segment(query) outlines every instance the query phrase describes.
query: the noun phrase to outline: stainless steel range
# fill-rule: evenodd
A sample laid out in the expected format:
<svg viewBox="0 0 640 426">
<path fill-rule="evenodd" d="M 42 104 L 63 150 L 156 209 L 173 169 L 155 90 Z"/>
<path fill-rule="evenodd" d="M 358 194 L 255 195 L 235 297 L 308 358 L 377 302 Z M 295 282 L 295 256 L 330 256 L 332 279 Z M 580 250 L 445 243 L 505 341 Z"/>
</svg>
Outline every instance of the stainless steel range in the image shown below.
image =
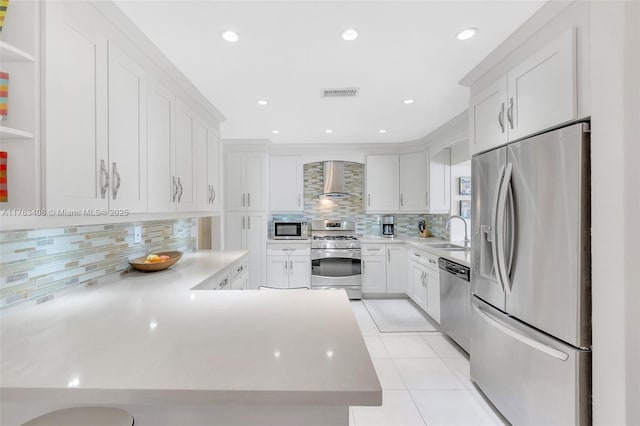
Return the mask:
<svg viewBox="0 0 640 426">
<path fill-rule="evenodd" d="M 362 292 L 361 257 L 360 242 L 355 235 L 355 223 L 350 221 L 328 220 L 312 221 L 311 226 L 312 237 L 311 248 L 311 285 L 312 289 L 345 289 L 350 299 L 360 299 Z"/>
</svg>

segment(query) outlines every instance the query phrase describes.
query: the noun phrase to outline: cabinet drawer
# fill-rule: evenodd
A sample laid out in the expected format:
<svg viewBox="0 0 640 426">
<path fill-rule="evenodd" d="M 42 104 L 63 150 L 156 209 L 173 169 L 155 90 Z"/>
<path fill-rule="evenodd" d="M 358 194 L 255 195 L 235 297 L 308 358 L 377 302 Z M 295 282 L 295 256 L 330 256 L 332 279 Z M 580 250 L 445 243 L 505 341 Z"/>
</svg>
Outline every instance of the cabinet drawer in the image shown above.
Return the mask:
<svg viewBox="0 0 640 426">
<path fill-rule="evenodd" d="M 282 255 L 309 256 L 310 256 L 311 252 L 310 244 L 303 244 L 288 243 L 284 244 L 267 244 L 267 255 L 281 256 Z"/>
<path fill-rule="evenodd" d="M 232 265 L 230 271 L 231 279 L 233 280 L 238 276 L 246 272 L 248 268 L 248 260 L 245 258 L 238 261 Z"/>
<path fill-rule="evenodd" d="M 412 249 L 410 253 L 410 259 L 433 270 L 438 270 L 438 256 L 428 252 L 416 249 Z"/>
<path fill-rule="evenodd" d="M 229 270 L 225 268 L 225 270 L 205 280 L 201 283 L 191 289 L 192 290 L 227 290 L 231 289 L 230 282 Z"/>
<path fill-rule="evenodd" d="M 384 256 L 386 252 L 386 248 L 385 244 L 362 244 L 361 247 L 361 251 L 363 256 Z"/>
</svg>

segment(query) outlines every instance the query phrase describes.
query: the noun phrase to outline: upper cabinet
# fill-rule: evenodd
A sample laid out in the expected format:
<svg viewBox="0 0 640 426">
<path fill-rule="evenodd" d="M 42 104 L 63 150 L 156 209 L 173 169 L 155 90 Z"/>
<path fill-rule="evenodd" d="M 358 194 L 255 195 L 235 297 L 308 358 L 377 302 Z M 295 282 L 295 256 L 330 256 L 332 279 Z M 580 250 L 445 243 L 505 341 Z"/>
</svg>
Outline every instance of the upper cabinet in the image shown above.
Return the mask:
<svg viewBox="0 0 640 426">
<path fill-rule="evenodd" d="M 266 153 L 258 152 L 226 152 L 225 157 L 225 202 L 227 211 L 268 211 L 267 170 L 267 157 Z"/>
<path fill-rule="evenodd" d="M 368 155 L 366 159 L 366 190 L 365 205 L 367 213 L 390 213 L 398 211 L 399 205 L 399 157 L 396 155 Z"/>
<path fill-rule="evenodd" d="M 269 196 L 270 210 L 273 212 L 302 212 L 304 208 L 303 179 L 303 169 L 302 158 L 298 156 L 271 156 L 269 160 Z"/>
<path fill-rule="evenodd" d="M 565 32 L 503 76 L 494 83 L 476 94 L 470 99 L 469 122 L 470 150 L 472 154 L 484 151 L 548 128 L 577 118 L 576 73 L 575 34 L 572 29 Z"/>
<path fill-rule="evenodd" d="M 449 214 L 451 209 L 451 148 L 445 148 L 429 158 L 429 170 L 428 174 L 429 178 L 428 190 L 428 209 L 430 213 L 436 213 Z"/>
<path fill-rule="evenodd" d="M 423 212 L 427 210 L 428 206 L 428 201 L 427 186 L 428 182 L 426 156 L 426 152 L 419 152 L 417 153 L 404 154 L 399 156 L 399 183 L 400 187 L 399 210 L 402 212 Z"/>
</svg>

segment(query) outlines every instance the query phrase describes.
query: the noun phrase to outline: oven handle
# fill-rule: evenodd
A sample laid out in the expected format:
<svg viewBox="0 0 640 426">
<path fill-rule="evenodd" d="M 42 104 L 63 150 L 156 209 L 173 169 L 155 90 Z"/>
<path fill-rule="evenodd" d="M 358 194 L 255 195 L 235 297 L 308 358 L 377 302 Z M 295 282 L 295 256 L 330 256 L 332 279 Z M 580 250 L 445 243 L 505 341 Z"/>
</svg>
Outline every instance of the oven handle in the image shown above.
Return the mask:
<svg viewBox="0 0 640 426">
<path fill-rule="evenodd" d="M 333 258 L 361 259 L 361 249 L 313 249 L 311 255 L 311 259 L 314 260 Z"/>
</svg>

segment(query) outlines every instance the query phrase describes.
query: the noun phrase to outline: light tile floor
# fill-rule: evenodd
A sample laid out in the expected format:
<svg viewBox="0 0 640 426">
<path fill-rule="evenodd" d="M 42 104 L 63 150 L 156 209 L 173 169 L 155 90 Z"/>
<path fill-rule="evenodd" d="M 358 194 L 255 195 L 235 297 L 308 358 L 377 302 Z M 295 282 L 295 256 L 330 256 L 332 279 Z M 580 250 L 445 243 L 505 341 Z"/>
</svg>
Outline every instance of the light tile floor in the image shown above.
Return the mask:
<svg viewBox="0 0 640 426">
<path fill-rule="evenodd" d="M 505 425 L 502 421 L 482 397 L 470 381 L 468 357 L 451 342 L 448 338 L 437 332 L 411 333 L 380 333 L 365 307 L 360 301 L 352 301 L 352 307 L 370 353 L 383 390 L 383 405 L 379 407 L 351 407 L 350 412 L 350 426 L 435 426 L 439 425 L 456 426 Z"/>
</svg>

